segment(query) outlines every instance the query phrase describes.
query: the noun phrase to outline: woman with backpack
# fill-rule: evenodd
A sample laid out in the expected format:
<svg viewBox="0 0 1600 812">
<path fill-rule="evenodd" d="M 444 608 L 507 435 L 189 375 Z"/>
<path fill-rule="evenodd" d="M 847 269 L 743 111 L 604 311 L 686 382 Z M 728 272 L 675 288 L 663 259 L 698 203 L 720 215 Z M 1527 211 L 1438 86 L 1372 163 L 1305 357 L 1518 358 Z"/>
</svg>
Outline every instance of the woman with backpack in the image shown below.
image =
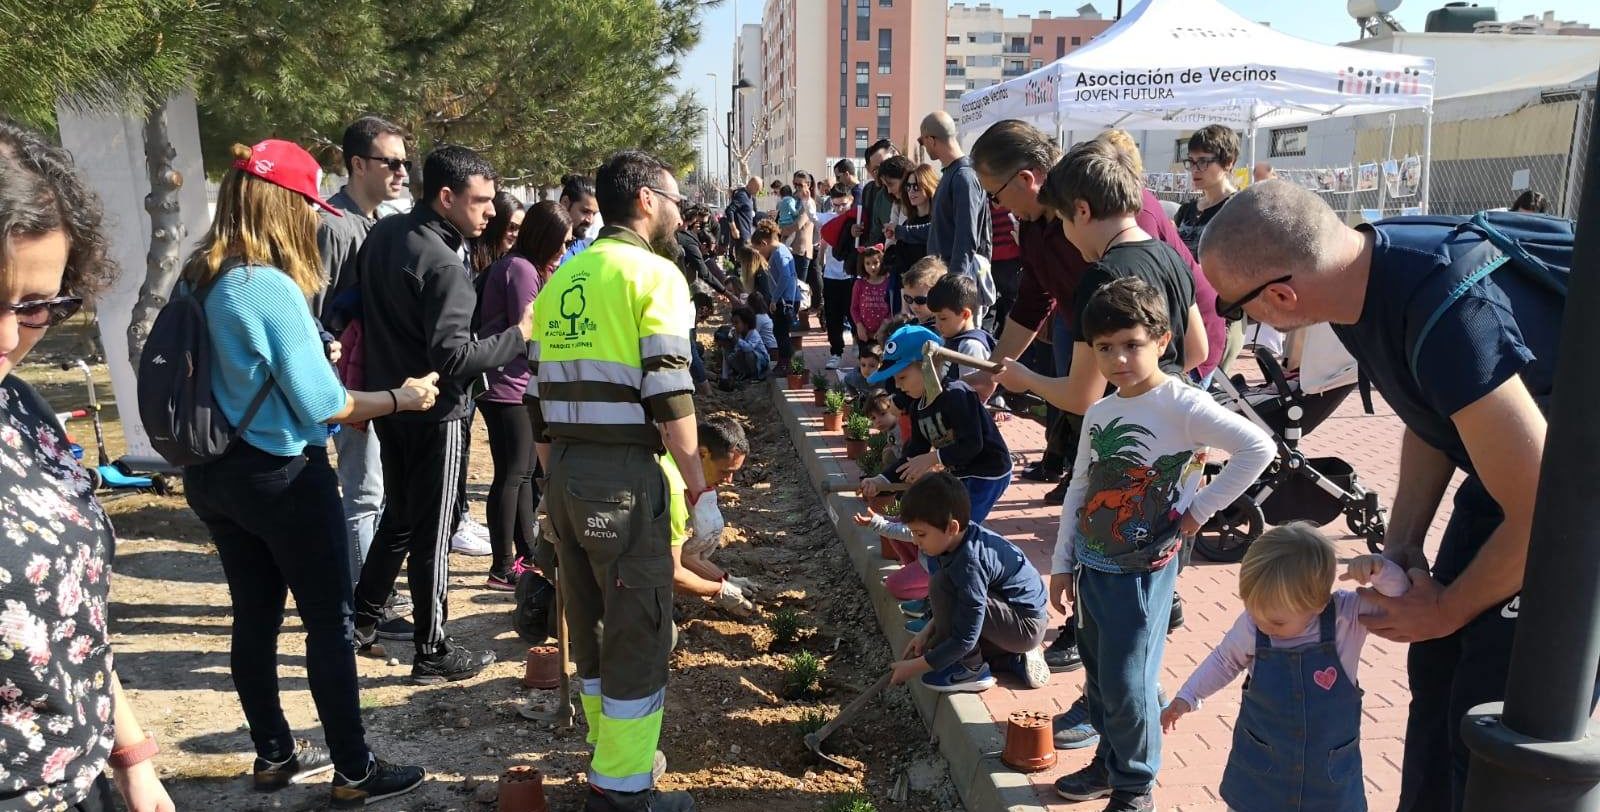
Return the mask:
<svg viewBox="0 0 1600 812">
<path fill-rule="evenodd" d="M 158 752 L 155 741 L 144 733 L 113 669 L 106 619 L 114 535 L 84 468 L 73 458 L 66 435 L 48 403 L 13 372 L 49 329 L 74 315 L 87 297 L 111 284 L 116 269 L 106 256 L 99 201 L 86 187 L 66 152 L 30 130 L 0 119 L 0 301 L 0 486 L 11 502 L 4 520 L 9 542 L 0 546 L 0 569 L 10 574 L 3 590 L 7 605 L 4 627 L 7 655 L 0 664 L 0 746 L 7 754 L 0 809 L 112 812 L 117 793 L 132 812 L 170 812 L 175 809 L 150 760 Z"/>
<path fill-rule="evenodd" d="M 487 431 L 494 471 L 487 501 L 487 522 L 493 555 L 486 585 L 491 590 L 516 591 L 518 562 L 531 562 L 530 546 L 535 518 L 534 508 L 539 496 L 534 480 L 536 466 L 534 429 L 523 401 L 531 377 L 527 359 L 520 356 L 487 375 L 488 387 L 478 403 Z M 573 237 L 570 216 L 556 201 L 543 201 L 529 208 L 512 250 L 487 269 L 479 299 L 480 333 L 495 335 L 519 321 L 557 266 Z"/>
<path fill-rule="evenodd" d="M 251 147 L 234 146 L 234 163 L 221 182 L 213 224 L 183 268 L 182 281 L 202 303 L 211 348 L 211 392 L 222 415 L 237 429 L 235 441 L 220 457 L 184 468 L 186 501 L 206 526 L 218 551 L 232 603 L 231 673 L 255 746 L 254 786 L 273 791 L 333 769 L 332 806 L 353 807 L 414 790 L 426 777 L 421 767 L 394 765 L 376 758 L 368 748 L 360 715 L 352 625 L 353 606 L 351 562 L 337 479 L 327 457 L 328 424 L 363 421 L 397 412 L 429 409 L 437 393 L 435 373 L 384 392 L 347 392 L 334 373 L 309 310 L 308 299 L 323 283 L 315 240 L 318 216 L 310 204 L 338 213 L 317 195 L 317 163 L 300 145 L 272 139 Z M 287 594 L 292 592 L 307 637 L 306 668 L 328 749 L 294 738 L 281 708 L 277 670 L 278 638 Z"/>
</svg>

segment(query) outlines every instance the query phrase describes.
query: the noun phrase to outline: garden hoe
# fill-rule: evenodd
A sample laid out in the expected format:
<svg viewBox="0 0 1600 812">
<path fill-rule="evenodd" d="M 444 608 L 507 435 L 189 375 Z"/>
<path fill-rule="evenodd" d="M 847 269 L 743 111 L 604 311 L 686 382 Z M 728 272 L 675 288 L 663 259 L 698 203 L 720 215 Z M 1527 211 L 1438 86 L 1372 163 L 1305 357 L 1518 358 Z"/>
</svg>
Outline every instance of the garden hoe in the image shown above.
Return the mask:
<svg viewBox="0 0 1600 812">
<path fill-rule="evenodd" d="M 949 362 L 991 373 L 996 372 L 1001 368 L 1000 364 L 985 359 L 981 359 L 947 349 L 934 342 L 930 341 L 924 345 L 922 367 L 922 372 L 925 388 L 925 401 L 931 401 L 943 392 L 943 383 L 939 368 L 941 363 Z"/>
<path fill-rule="evenodd" d="M 575 717 L 570 690 L 569 659 L 569 639 L 565 613 L 565 603 L 559 576 L 551 579 L 555 588 L 554 610 L 560 666 L 560 672 L 555 705 L 547 710 L 532 706 L 532 699 L 525 703 L 521 712 L 523 716 L 537 721 L 553 723 L 559 729 L 575 725 Z M 536 534 L 543 537 L 542 541 L 536 537 L 535 543 L 554 543 L 555 537 L 548 515 L 540 512 Z"/>
<path fill-rule="evenodd" d="M 827 494 L 850 493 L 859 491 L 861 483 L 859 479 L 852 479 L 840 474 L 832 474 L 825 479 L 822 485 L 822 493 Z M 879 493 L 895 493 L 902 492 L 909 487 L 909 483 L 896 482 L 879 485 Z"/>
<path fill-rule="evenodd" d="M 804 742 L 808 749 L 824 761 L 842 770 L 853 771 L 853 767 L 829 755 L 822 750 L 822 742 L 839 728 L 853 719 L 873 699 L 885 690 L 892 676 L 892 671 L 884 674 L 870 687 L 839 712 L 836 717 L 820 729 L 804 736 Z"/>
</svg>

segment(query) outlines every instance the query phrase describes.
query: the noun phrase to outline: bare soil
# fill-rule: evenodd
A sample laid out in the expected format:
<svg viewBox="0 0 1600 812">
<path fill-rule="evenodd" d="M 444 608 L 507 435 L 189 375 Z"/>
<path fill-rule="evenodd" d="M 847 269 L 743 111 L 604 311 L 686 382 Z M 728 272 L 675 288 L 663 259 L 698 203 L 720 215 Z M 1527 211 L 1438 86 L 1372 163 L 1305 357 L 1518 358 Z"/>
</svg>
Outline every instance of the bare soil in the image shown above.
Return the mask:
<svg viewBox="0 0 1600 812">
<path fill-rule="evenodd" d="M 831 808 L 857 794 L 885 812 L 961 809 L 945 768 L 904 691 L 894 690 L 829 740 L 828 751 L 861 764 L 858 773 L 844 773 L 818 765 L 802 744 L 802 720 L 829 718 L 880 674 L 892 655 L 877 628 L 870 603 L 808 480 L 764 385 L 701 398 L 702 414 L 730 413 L 748 428 L 753 453 L 721 500 L 729 528 L 719 563 L 775 588 L 761 603 L 763 618 L 740 622 L 696 598 L 680 598 L 680 641 L 673 657 L 662 749 L 670 762 L 663 788 L 693 790 L 702 809 L 735 812 L 797 812 Z M 328 788 L 320 781 L 264 796 L 249 790 L 250 742 L 229 675 L 230 612 L 227 587 L 207 533 L 179 496 L 123 492 L 104 499 L 118 531 L 110 625 L 119 672 L 143 721 L 163 746 L 158 766 L 180 810 L 305 810 L 325 808 Z M 385 806 L 405 810 L 487 810 L 495 808 L 497 777 L 511 765 L 533 765 L 543 772 L 552 810 L 579 809 L 587 758 L 582 727 L 557 730 L 523 719 L 516 711 L 529 694 L 520 684 L 525 646 L 510 628 L 511 595 L 482 589 L 489 559 L 452 555 L 451 634 L 468 646 L 492 648 L 500 660 L 473 681 L 420 688 L 409 684 L 410 645 L 390 645 L 389 658 L 358 658 L 367 739 L 384 759 L 427 766 L 431 779 L 420 791 Z M 53 331 L 19 371 L 62 411 L 85 401 L 81 373 L 60 371 L 58 364 L 84 354 L 86 325 L 76 322 Z M 291 606 L 281 641 L 280 676 L 285 711 L 299 736 L 322 740 L 306 681 L 304 637 Z M 823 657 L 826 667 L 816 699 L 783 700 L 785 659 L 801 649 Z M 481 423 L 475 427 L 470 491 L 473 512 L 480 518 L 491 465 Z M 796 610 L 811 628 L 799 643 L 776 647 L 765 619 L 782 609 Z M 110 452 L 121 454 L 121 434 L 114 406 L 105 413 Z M 86 421 L 68 427 L 93 460 L 93 436 Z M 104 366 L 95 367 L 101 396 L 111 398 Z"/>
</svg>

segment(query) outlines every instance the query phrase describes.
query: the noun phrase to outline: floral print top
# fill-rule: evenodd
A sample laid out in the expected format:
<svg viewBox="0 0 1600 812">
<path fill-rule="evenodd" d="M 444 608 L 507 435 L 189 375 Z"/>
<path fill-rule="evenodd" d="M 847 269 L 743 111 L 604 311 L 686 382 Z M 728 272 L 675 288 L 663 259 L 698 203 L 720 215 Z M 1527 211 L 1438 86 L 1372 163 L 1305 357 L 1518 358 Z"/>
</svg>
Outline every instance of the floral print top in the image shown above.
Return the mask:
<svg viewBox="0 0 1600 812">
<path fill-rule="evenodd" d="M 107 629 L 107 599 L 114 539 L 109 521 L 93 497 L 93 487 L 83 467 L 73 458 L 64 432 L 47 403 L 26 383 L 9 374 L 0 383 L 0 810 L 60 810 L 80 802 L 102 772 L 113 743 L 111 686 L 112 658 Z"/>
</svg>

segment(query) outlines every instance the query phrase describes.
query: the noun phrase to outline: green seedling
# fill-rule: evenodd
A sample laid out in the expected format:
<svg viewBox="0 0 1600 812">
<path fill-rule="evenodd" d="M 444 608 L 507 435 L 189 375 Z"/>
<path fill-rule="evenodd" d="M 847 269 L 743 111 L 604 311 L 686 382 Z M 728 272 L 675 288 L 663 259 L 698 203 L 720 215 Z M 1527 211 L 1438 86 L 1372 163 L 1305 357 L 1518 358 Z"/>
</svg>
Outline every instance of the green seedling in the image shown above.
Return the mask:
<svg viewBox="0 0 1600 812">
<path fill-rule="evenodd" d="M 803 711 L 799 719 L 792 723 L 794 730 L 802 737 L 816 732 L 823 728 L 830 720 L 830 716 L 822 711 L 814 709 L 808 709 Z"/>
<path fill-rule="evenodd" d="M 831 414 L 835 414 L 840 413 L 843 409 L 846 399 L 845 393 L 839 390 L 831 390 L 825 396 L 823 409 L 824 413 Z"/>
<path fill-rule="evenodd" d="M 820 692 L 820 683 L 825 670 L 825 665 L 821 658 L 810 652 L 803 651 L 793 655 L 786 660 L 784 666 L 784 695 L 789 698 L 800 698 L 813 696 Z"/>
<path fill-rule="evenodd" d="M 799 641 L 801 634 L 806 630 L 807 625 L 800 613 L 790 607 L 779 610 L 768 618 L 767 624 L 773 635 L 773 644 L 778 646 L 789 645 Z"/>
<path fill-rule="evenodd" d="M 812 372 L 810 380 L 814 389 L 827 389 L 829 381 L 826 371 Z"/>
<path fill-rule="evenodd" d="M 791 357 L 789 370 L 791 374 L 805 375 L 809 371 L 806 365 L 805 359 L 803 355 L 797 353 Z"/>
<path fill-rule="evenodd" d="M 844 429 L 845 437 L 850 440 L 867 440 L 872 431 L 872 420 L 865 415 L 861 414 L 853 414 L 845 424 Z"/>
<path fill-rule="evenodd" d="M 863 795 L 857 794 L 852 794 L 838 799 L 826 806 L 824 812 L 877 812 L 877 808 L 870 799 Z"/>
</svg>

